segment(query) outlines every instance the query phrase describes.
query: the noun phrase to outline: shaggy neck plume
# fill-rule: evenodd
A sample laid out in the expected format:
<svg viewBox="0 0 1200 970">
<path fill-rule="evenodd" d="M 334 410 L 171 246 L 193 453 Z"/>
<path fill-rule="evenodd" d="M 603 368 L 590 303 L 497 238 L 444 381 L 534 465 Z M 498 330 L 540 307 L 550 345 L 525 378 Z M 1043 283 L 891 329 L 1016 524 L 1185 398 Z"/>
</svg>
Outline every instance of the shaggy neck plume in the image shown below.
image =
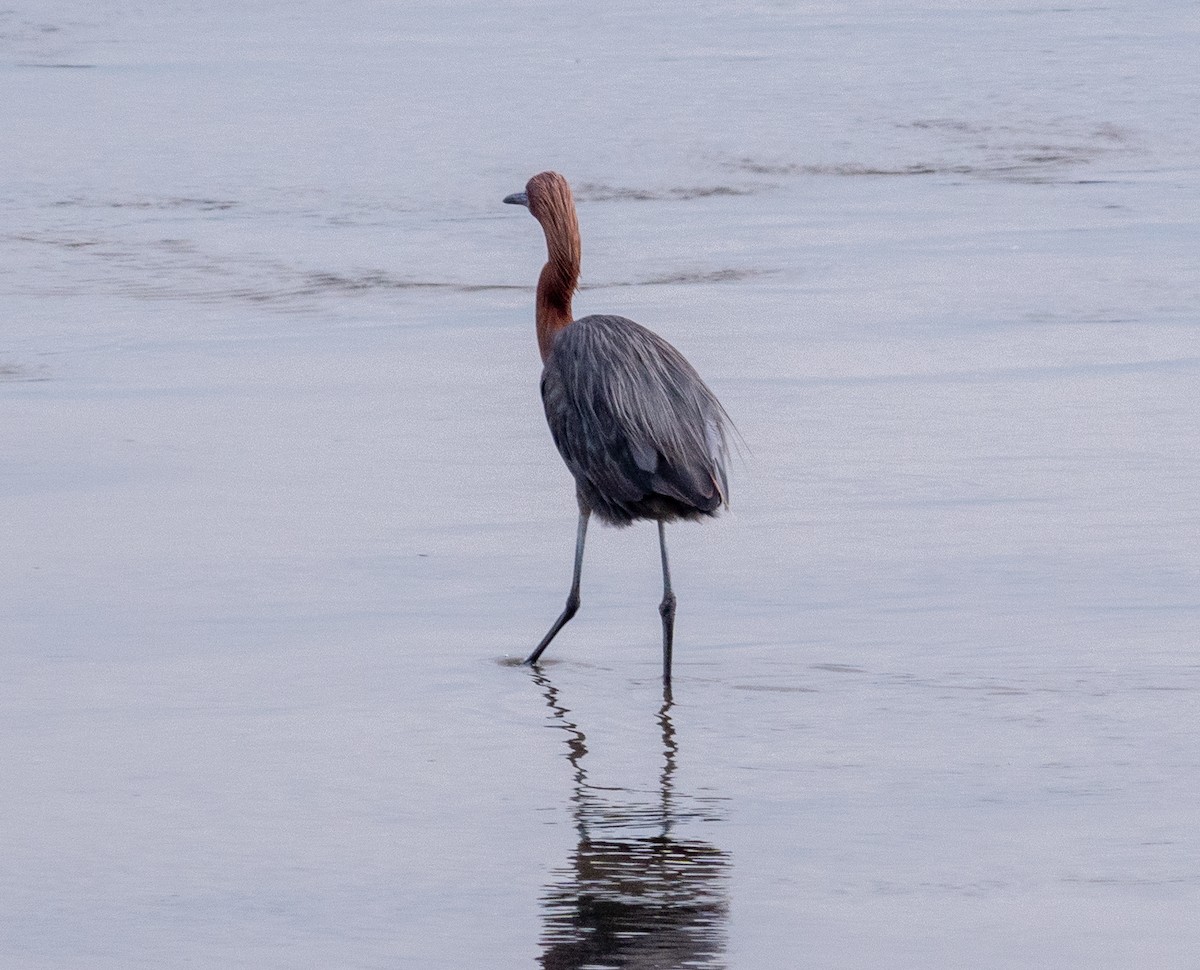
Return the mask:
<svg viewBox="0 0 1200 970">
<path fill-rule="evenodd" d="M 537 289 L 536 324 L 539 349 L 543 362 L 547 361 L 557 334 L 573 321 L 572 298 L 579 278 L 581 255 L 579 228 L 572 195 L 565 179 L 555 173 L 544 173 L 531 180 L 527 188 L 531 212 L 544 228 L 549 259 L 541 271 Z"/>
</svg>

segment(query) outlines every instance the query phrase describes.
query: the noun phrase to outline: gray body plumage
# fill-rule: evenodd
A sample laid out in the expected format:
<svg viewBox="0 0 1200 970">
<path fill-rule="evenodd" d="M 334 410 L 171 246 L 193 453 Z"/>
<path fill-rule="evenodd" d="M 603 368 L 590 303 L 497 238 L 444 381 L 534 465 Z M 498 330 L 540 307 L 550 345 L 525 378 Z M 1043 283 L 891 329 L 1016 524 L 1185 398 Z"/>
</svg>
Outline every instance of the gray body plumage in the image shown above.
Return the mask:
<svg viewBox="0 0 1200 970">
<path fill-rule="evenodd" d="M 667 521 L 714 516 L 727 501 L 726 456 L 727 415 L 717 399 L 685 358 L 666 341 L 634 322 L 620 316 L 594 315 L 575 320 L 557 335 L 543 371 L 541 389 L 547 419 L 556 446 L 575 479 L 581 510 L 593 511 L 607 523 L 623 527 L 640 518 Z"/>
</svg>

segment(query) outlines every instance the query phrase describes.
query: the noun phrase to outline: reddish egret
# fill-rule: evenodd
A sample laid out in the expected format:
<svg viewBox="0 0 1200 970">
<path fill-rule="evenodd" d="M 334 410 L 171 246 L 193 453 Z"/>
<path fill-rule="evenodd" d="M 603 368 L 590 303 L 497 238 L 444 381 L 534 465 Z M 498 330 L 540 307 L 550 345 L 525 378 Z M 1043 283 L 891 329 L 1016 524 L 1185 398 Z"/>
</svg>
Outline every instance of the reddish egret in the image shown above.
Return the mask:
<svg viewBox="0 0 1200 970">
<path fill-rule="evenodd" d="M 508 195 L 503 202 L 526 206 L 544 229 L 549 259 L 540 273 L 536 297 L 536 332 L 542 360 L 541 395 L 553 440 L 575 480 L 579 512 L 573 578 L 564 610 L 526 661 L 531 666 L 579 608 L 581 572 L 587 526 L 592 512 L 607 524 L 622 527 L 642 518 L 657 521 L 664 588 L 659 610 L 663 624 L 663 684 L 670 685 L 676 599 L 671 586 L 664 527 L 666 522 L 715 516 L 727 502 L 726 435 L 729 418 L 720 403 L 686 359 L 666 341 L 637 323 L 619 316 L 593 315 L 573 320 L 572 299 L 580 273 L 581 243 L 573 196 L 566 180 L 556 172 L 543 172 L 530 179 L 524 192 Z"/>
</svg>

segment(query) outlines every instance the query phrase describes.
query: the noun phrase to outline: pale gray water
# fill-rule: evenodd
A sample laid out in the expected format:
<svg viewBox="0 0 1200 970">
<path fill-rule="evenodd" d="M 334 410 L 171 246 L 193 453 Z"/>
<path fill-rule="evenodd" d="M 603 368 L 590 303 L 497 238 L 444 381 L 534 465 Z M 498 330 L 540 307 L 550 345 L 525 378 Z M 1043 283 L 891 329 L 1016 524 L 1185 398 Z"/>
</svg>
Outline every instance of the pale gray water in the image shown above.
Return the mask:
<svg viewBox="0 0 1200 970">
<path fill-rule="evenodd" d="M 1195 4 L 842 4 L 552 4 L 62 3 L 0 9 L 0 510 L 0 767 L 0 966 L 17 968 L 242 967 L 1200 967 L 1200 596 L 1199 85 Z M 562 607 L 574 535 L 573 493 L 539 410 L 531 289 L 544 254 L 537 224 L 499 199 L 551 166 L 575 183 L 584 235 L 584 286 L 575 310 L 629 314 L 680 346 L 727 404 L 748 444 L 726 518 L 670 531 L 679 604 L 674 705 L 664 707 L 659 682 L 658 562 L 653 528 L 592 532 L 580 614 L 552 646 L 540 675 L 516 666 Z"/>
</svg>

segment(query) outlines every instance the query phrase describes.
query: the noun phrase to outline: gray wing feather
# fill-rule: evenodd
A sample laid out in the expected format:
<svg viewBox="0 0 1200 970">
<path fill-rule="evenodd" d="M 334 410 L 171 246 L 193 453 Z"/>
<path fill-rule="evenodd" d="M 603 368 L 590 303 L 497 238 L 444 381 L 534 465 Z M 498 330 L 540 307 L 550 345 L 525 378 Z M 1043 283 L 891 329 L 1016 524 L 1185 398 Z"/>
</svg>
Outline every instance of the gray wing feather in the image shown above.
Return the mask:
<svg viewBox="0 0 1200 970">
<path fill-rule="evenodd" d="M 727 501 L 726 456 L 726 415 L 719 402 L 685 358 L 666 341 L 632 321 L 614 316 L 589 316 L 573 322 L 558 336 L 542 376 L 543 403 L 554 441 L 577 482 L 582 499 L 605 518 L 620 523 L 643 517 L 670 518 L 712 514 Z"/>
</svg>

